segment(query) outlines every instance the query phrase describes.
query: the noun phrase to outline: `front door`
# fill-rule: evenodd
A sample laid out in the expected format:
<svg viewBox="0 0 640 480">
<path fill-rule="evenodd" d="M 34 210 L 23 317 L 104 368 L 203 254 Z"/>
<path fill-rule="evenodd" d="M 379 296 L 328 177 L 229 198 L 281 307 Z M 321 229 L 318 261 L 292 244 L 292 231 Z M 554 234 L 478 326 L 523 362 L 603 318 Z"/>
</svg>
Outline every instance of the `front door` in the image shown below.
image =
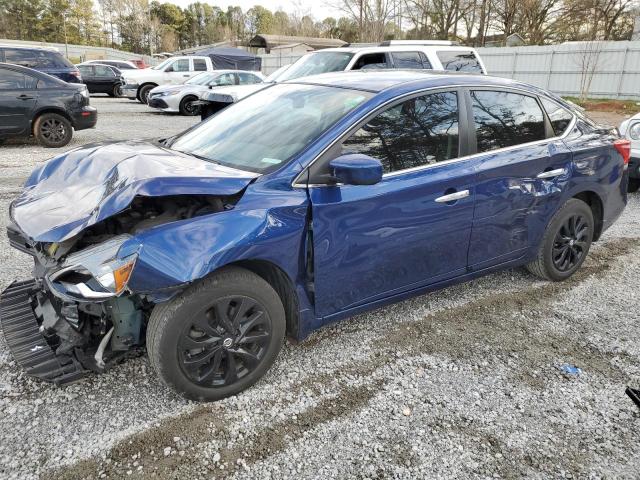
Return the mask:
<svg viewBox="0 0 640 480">
<path fill-rule="evenodd" d="M 190 59 L 183 58 L 176 60 L 165 68 L 164 76 L 165 84 L 182 84 L 196 73 L 201 73 L 199 72 L 194 72 L 191 66 Z"/>
<path fill-rule="evenodd" d="M 462 154 L 459 136 L 458 91 L 444 91 L 412 98 L 397 104 L 369 120 L 333 150 L 329 157 L 349 153 L 362 153 L 381 160 L 385 174 L 381 182 L 375 185 L 313 186 L 309 187 L 312 210 L 316 315 L 324 317 L 390 296 L 463 274 L 467 265 L 467 256 L 474 206 L 474 165 L 464 160 L 456 161 Z M 327 165 L 330 158 L 321 158 Z"/>
<path fill-rule="evenodd" d="M 536 97 L 513 91 L 479 90 L 470 91 L 470 100 L 475 126 L 478 160 L 476 203 L 469 253 L 469 267 L 477 270 L 516 259 L 526 254 L 531 246 L 537 245 L 549 219 L 559 206 L 563 191 L 567 187 L 572 171 L 572 153 L 554 131 L 554 127 L 544 114 L 542 106 Z"/>
<path fill-rule="evenodd" d="M 21 72 L 5 68 L 0 67 L 0 106 L 0 134 L 18 134 L 22 133 L 28 129 L 31 115 L 37 101 L 37 91 L 35 88 L 36 79 Z"/>
</svg>

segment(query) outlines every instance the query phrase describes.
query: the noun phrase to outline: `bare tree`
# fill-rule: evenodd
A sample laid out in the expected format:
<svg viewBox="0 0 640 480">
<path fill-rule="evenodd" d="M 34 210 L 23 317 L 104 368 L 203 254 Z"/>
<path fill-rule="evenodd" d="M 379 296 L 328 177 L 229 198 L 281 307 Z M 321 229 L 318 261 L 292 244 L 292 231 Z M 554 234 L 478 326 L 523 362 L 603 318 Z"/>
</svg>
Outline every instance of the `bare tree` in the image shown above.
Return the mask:
<svg viewBox="0 0 640 480">
<path fill-rule="evenodd" d="M 580 70 L 580 100 L 585 101 L 590 92 L 592 83 L 595 73 L 601 66 L 601 54 L 604 46 L 603 42 L 597 41 L 588 41 L 582 43 L 580 48 L 574 55 L 574 60 Z"/>
<path fill-rule="evenodd" d="M 331 4 L 332 7 L 340 10 L 346 14 L 349 18 L 358 22 L 361 26 L 359 30 L 361 42 L 376 42 L 384 40 L 386 34 L 390 23 L 394 21 L 396 12 L 394 0 L 340 0 Z"/>
</svg>

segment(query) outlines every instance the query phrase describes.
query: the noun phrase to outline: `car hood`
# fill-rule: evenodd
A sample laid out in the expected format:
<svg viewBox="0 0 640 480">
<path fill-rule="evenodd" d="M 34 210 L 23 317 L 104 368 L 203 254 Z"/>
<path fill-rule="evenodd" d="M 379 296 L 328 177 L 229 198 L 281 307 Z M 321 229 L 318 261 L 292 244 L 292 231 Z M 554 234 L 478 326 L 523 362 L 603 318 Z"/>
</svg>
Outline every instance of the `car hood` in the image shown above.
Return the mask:
<svg viewBox="0 0 640 480">
<path fill-rule="evenodd" d="M 207 86 L 195 85 L 189 84 L 191 85 L 180 84 L 182 85 L 175 85 L 159 86 L 152 89 L 149 93 L 152 95 L 164 92 L 169 92 L 176 91 L 184 93 L 198 93 L 209 89 Z"/>
<path fill-rule="evenodd" d="M 234 103 L 256 92 L 273 85 L 274 84 L 265 82 L 256 84 L 221 87 L 215 88 L 211 90 L 207 90 L 200 94 L 200 99 L 213 102 Z"/>
<path fill-rule="evenodd" d="M 233 169 L 209 162 L 147 142 L 131 141 L 116 143 L 88 145 L 55 157 L 36 169 L 27 180 L 23 191 L 11 204 L 11 217 L 23 233 L 33 240 L 43 242 L 60 242 L 72 237 L 88 227 L 120 212 L 128 207 L 135 196 L 204 195 L 233 195 L 243 190 L 258 174 Z"/>
</svg>

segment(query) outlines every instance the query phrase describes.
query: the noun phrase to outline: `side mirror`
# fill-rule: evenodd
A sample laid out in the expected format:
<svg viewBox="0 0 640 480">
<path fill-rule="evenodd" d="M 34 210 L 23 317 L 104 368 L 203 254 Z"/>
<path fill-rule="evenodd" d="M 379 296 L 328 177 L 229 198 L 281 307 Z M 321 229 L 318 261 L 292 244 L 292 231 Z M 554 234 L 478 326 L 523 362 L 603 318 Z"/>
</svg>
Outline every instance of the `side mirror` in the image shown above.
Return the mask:
<svg viewBox="0 0 640 480">
<path fill-rule="evenodd" d="M 381 162 L 377 159 L 361 154 L 346 154 L 338 157 L 330 161 L 330 170 L 332 175 L 337 182 L 349 185 L 372 185 L 381 181 L 383 172 L 383 168 Z"/>
</svg>

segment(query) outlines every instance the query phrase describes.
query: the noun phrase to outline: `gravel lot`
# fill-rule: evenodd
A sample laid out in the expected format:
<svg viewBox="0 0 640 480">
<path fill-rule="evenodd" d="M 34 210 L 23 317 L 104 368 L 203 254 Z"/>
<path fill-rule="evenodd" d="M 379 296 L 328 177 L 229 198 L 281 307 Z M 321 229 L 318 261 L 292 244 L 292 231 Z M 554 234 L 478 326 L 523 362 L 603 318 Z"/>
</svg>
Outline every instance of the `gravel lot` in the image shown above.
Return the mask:
<svg viewBox="0 0 640 480">
<path fill-rule="evenodd" d="M 299 345 L 287 345 L 269 374 L 249 391 L 218 403 L 201 405 L 183 400 L 159 383 L 144 357 L 62 389 L 29 378 L 19 371 L 0 338 L 0 478 L 222 478 L 321 478 L 618 477 L 637 478 L 640 470 L 639 411 L 624 394 L 626 384 L 640 386 L 639 302 L 640 195 L 632 195 L 623 216 L 593 249 L 583 269 L 569 281 L 559 284 L 540 281 L 521 270 L 506 271 L 356 317 L 320 331 Z M 98 129 L 76 133 L 73 145 L 101 140 L 138 138 L 176 133 L 194 123 L 196 119 L 151 113 L 148 108 L 132 101 L 93 98 L 100 113 Z M 36 145 L 14 142 L 0 148 L 0 227 L 5 228 L 8 203 L 33 167 L 56 153 Z M 29 275 L 30 258 L 9 248 L 4 236 L 0 236 L 0 260 L 4 268 L 0 288 Z M 565 374 L 558 368 L 564 364 L 577 365 L 582 372 L 576 376 Z"/>
</svg>

